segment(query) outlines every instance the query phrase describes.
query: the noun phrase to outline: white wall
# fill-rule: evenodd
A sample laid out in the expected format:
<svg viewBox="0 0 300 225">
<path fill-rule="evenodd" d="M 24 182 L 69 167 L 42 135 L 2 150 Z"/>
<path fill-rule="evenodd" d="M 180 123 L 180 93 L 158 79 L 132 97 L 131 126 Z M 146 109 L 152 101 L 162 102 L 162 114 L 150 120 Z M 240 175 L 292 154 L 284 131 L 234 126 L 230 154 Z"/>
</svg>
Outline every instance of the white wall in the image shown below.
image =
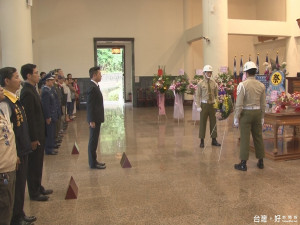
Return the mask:
<svg viewBox="0 0 300 225">
<path fill-rule="evenodd" d="M 34 62 L 39 65 L 40 70 L 49 70 L 57 67 L 61 68 L 67 73 L 71 73 L 76 77 L 88 77 L 87 71 L 94 63 L 93 37 L 110 37 L 131 38 L 135 38 L 135 76 L 153 75 L 157 70 L 157 65 L 166 65 L 166 69 L 168 73 L 176 74 L 181 67 L 183 63 L 184 50 L 183 45 L 183 0 L 132 0 L 128 1 L 120 0 L 109 1 L 105 0 L 88 0 L 84 1 L 80 0 L 54 0 L 50 1 L 38 1 L 38 4 L 34 4 L 32 21 L 33 25 L 34 53 Z"/>
</svg>

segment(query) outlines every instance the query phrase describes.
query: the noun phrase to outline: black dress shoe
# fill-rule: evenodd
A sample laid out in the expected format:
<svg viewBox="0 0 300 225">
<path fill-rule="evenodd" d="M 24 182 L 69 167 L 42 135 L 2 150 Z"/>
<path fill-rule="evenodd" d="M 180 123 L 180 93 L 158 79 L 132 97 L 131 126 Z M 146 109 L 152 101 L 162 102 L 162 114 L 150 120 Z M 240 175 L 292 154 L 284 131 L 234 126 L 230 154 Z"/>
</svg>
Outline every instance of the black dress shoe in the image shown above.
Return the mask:
<svg viewBox="0 0 300 225">
<path fill-rule="evenodd" d="M 26 214 L 23 218 L 24 221 L 31 223 L 37 220 L 38 219 L 34 216 L 26 216 Z"/>
<path fill-rule="evenodd" d="M 215 146 L 221 146 L 221 143 L 220 145 L 214 137 L 212 140 L 212 145 Z"/>
<path fill-rule="evenodd" d="M 96 162 L 96 164 L 101 166 L 105 166 L 107 164 L 100 162 Z"/>
<path fill-rule="evenodd" d="M 59 153 L 55 151 L 51 151 L 53 152 L 47 152 L 44 154 L 49 155 L 57 155 Z"/>
<path fill-rule="evenodd" d="M 106 168 L 105 164 L 104 166 L 97 164 L 92 167 L 90 168 L 95 169 L 105 169 Z"/>
<path fill-rule="evenodd" d="M 53 193 L 53 190 L 51 189 L 45 189 L 41 191 L 41 194 L 44 195 L 49 195 Z"/>
<path fill-rule="evenodd" d="M 57 149 L 61 146 L 58 144 L 53 147 L 56 149 Z"/>
<path fill-rule="evenodd" d="M 21 221 L 16 222 L 18 223 L 12 223 L 15 225 L 34 225 L 34 223 L 25 221 L 25 219 L 24 221 L 22 217 L 20 220 Z"/>
<path fill-rule="evenodd" d="M 247 167 L 246 162 L 245 160 L 240 160 L 242 161 L 238 164 L 235 164 L 234 167 L 235 169 L 243 171 L 247 171 Z"/>
<path fill-rule="evenodd" d="M 44 195 L 40 195 L 36 197 L 31 197 L 30 199 L 34 201 L 48 201 L 49 197 Z"/>
<path fill-rule="evenodd" d="M 259 159 L 257 165 L 257 166 L 259 169 L 263 169 L 264 167 L 263 159 Z"/>
</svg>

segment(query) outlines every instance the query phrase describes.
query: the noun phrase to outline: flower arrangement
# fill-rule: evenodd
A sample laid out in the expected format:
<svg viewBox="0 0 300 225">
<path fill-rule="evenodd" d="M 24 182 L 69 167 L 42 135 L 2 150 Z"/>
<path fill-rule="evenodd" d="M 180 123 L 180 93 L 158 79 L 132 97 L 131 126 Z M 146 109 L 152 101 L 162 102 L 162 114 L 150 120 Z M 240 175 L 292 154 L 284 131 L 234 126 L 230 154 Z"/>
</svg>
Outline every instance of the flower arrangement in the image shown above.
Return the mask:
<svg viewBox="0 0 300 225">
<path fill-rule="evenodd" d="M 184 75 L 180 75 L 175 78 L 169 88 L 171 90 L 176 92 L 174 93 L 180 93 L 182 94 L 186 92 L 188 87 L 189 81 L 188 83 L 188 78 L 186 74 L 182 74 Z"/>
<path fill-rule="evenodd" d="M 154 75 L 154 77 L 152 83 L 152 90 L 157 93 L 165 93 L 169 88 L 171 84 L 171 77 L 165 73 L 165 67 L 163 66 L 159 66 L 158 69 L 158 73 Z"/>
<path fill-rule="evenodd" d="M 198 83 L 202 80 L 203 80 L 203 75 L 195 75 L 193 79 L 188 85 L 186 93 L 192 95 L 194 95 L 197 88 Z"/>
<path fill-rule="evenodd" d="M 235 88 L 235 85 L 233 75 L 229 73 L 221 73 L 223 74 L 218 74 L 218 77 L 216 79 L 217 85 L 218 83 L 219 91 L 219 95 L 222 95 L 227 94 L 232 96 Z"/>
<path fill-rule="evenodd" d="M 300 92 L 293 92 L 295 93 L 291 94 L 290 99 L 289 97 L 290 104 L 293 108 L 294 107 L 296 112 L 300 112 Z"/>
<path fill-rule="evenodd" d="M 276 101 L 276 105 L 281 107 L 281 109 L 286 109 L 286 106 L 290 105 L 290 99 L 285 92 L 281 92 L 278 96 Z"/>
<path fill-rule="evenodd" d="M 270 77 L 270 76 L 272 69 L 271 63 L 265 62 L 264 61 L 263 66 L 265 66 L 265 70 L 264 75 L 266 75 L 266 81 L 269 81 Z"/>
<path fill-rule="evenodd" d="M 228 94 L 222 94 L 224 95 L 219 95 L 217 101 L 216 101 L 214 106 L 217 110 L 216 116 L 218 120 L 223 120 L 227 118 L 233 111 L 233 105 L 231 96 Z"/>
</svg>

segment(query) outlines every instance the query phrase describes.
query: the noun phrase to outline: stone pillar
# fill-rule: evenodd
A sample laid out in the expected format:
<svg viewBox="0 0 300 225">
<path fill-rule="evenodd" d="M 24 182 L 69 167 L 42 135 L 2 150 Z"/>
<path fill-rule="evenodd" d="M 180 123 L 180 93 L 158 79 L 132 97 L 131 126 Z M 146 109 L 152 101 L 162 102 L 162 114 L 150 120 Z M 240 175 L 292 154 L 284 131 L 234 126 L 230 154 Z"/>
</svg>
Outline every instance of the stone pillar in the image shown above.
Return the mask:
<svg viewBox="0 0 300 225">
<path fill-rule="evenodd" d="M 193 60 L 192 49 L 191 43 L 188 43 L 187 40 L 184 40 L 184 68 L 185 73 L 187 73 L 190 80 L 193 79 L 193 78 L 195 74 L 195 69 L 193 64 Z M 192 22 L 192 18 L 191 9 L 192 5 L 191 0 L 186 0 L 184 1 L 183 10 L 183 22 L 184 30 L 191 28 Z M 184 99 L 189 100 L 191 100 L 193 96 L 185 94 L 184 97 Z"/>
<path fill-rule="evenodd" d="M 289 76 L 291 77 L 295 77 L 298 71 L 299 73 L 300 71 L 300 42 L 299 29 L 300 29 L 297 24 L 296 19 L 300 18 L 299 11 L 300 5 L 300 1 L 288 0 L 286 0 L 286 13 L 287 23 L 290 28 L 291 32 L 291 37 L 287 39 L 286 59 L 287 63 L 287 71 L 289 72 Z"/>
<path fill-rule="evenodd" d="M 0 43 L 2 59 L 2 67 L 10 66 L 15 67 L 20 71 L 20 67 L 24 64 L 28 63 L 32 63 L 33 59 L 32 41 L 31 18 L 31 7 L 27 5 L 26 0 L 1 0 L 0 3 Z"/>
<path fill-rule="evenodd" d="M 214 71 L 213 75 L 215 76 L 218 74 L 220 66 L 228 66 L 228 8 L 227 1 L 223 0 L 206 0 L 202 1 L 203 23 L 203 36 L 209 39 L 209 41 L 203 40 L 203 54 L 204 60 L 203 58 L 204 65 L 208 64 L 212 66 Z"/>
</svg>

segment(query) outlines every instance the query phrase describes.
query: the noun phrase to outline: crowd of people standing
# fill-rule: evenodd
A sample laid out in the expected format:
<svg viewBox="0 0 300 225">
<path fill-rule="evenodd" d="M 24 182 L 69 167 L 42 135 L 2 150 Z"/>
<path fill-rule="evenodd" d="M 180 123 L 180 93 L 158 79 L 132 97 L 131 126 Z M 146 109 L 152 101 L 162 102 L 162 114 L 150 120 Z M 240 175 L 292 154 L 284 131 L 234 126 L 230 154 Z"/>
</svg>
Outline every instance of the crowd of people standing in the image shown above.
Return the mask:
<svg viewBox="0 0 300 225">
<path fill-rule="evenodd" d="M 21 67 L 20 73 L 24 81 L 22 83 L 19 73 L 15 67 L 5 67 L 0 69 L 0 141 L 1 145 L 0 158 L 0 225 L 32 225 L 37 218 L 34 216 L 27 216 L 23 210 L 25 197 L 26 180 L 27 182 L 29 196 L 32 201 L 47 201 L 54 190 L 44 188 L 42 184 L 42 177 L 44 154 L 49 155 L 57 155 L 67 124 L 75 119 L 74 111 L 80 91 L 79 86 L 74 81 L 70 73 L 66 79 L 62 70 L 58 69 L 53 70 L 48 73 L 42 72 L 39 75 L 36 64 L 26 64 Z"/>
</svg>

